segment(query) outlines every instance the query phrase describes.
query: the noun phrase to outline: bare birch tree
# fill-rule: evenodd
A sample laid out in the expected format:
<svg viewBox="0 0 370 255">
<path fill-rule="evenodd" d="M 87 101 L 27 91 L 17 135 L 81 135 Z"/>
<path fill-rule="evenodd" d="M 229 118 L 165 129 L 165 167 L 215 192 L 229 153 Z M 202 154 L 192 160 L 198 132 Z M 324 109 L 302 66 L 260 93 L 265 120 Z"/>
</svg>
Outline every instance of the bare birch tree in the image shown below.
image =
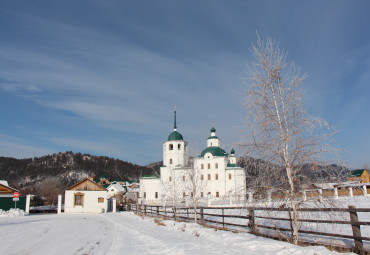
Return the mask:
<svg viewBox="0 0 370 255">
<path fill-rule="evenodd" d="M 259 182 L 258 185 L 264 185 L 266 191 L 273 188 L 287 190 L 288 200 L 293 211 L 292 242 L 298 244 L 298 214 L 299 206 L 297 198 L 300 188 L 306 180 L 312 178 L 314 170 L 319 170 L 322 154 L 331 151 L 330 145 L 322 142 L 330 137 L 332 133 L 324 120 L 311 117 L 303 108 L 301 84 L 305 77 L 294 63 L 287 63 L 287 53 L 279 47 L 277 43 L 270 38 L 263 40 L 258 36 L 257 44 L 252 47 L 251 51 L 255 60 L 253 67 L 248 73 L 250 78 L 247 84 L 246 100 L 248 131 L 245 147 L 246 145 L 248 155 L 266 162 L 257 174 L 269 173 L 266 182 Z M 305 172 L 307 178 L 302 177 Z"/>
<path fill-rule="evenodd" d="M 204 196 L 206 196 L 206 190 L 208 182 L 205 179 L 198 166 L 195 163 L 193 158 L 190 163 L 190 167 L 185 171 L 185 180 L 183 184 L 184 190 L 184 192 L 191 198 L 189 198 L 194 211 L 194 221 L 196 224 L 198 217 L 197 210 L 200 201 L 205 199 Z"/>
</svg>

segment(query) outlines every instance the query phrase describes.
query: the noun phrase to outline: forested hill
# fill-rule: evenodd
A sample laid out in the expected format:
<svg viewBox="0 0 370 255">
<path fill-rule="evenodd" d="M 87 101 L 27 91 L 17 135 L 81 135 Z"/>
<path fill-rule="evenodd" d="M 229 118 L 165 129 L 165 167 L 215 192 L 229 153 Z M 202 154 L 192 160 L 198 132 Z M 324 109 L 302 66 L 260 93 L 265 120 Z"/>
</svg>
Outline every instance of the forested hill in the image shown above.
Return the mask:
<svg viewBox="0 0 370 255">
<path fill-rule="evenodd" d="M 69 185 L 85 177 L 92 175 L 97 176 L 105 175 L 114 180 L 138 180 L 142 174 L 151 174 L 153 170 L 145 166 L 141 166 L 117 159 L 101 156 L 94 156 L 89 154 L 75 153 L 68 151 L 45 156 L 25 159 L 18 159 L 6 157 L 0 157 L 0 179 L 7 180 L 12 187 L 19 188 L 24 188 L 37 185 L 37 183 L 50 176 L 57 177 L 65 185 Z"/>
</svg>

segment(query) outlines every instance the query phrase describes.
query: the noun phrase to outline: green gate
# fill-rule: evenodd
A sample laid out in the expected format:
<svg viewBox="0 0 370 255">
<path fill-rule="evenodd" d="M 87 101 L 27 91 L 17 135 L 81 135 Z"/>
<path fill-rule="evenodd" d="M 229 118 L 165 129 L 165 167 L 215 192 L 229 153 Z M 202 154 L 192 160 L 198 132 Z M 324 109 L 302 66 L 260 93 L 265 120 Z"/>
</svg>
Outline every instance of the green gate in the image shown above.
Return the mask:
<svg viewBox="0 0 370 255">
<path fill-rule="evenodd" d="M 15 208 L 15 202 L 13 201 L 13 197 L 0 197 L 0 209 L 7 211 L 12 208 Z M 16 201 L 16 207 L 22 210 L 25 210 L 26 202 L 26 197 L 19 197 L 19 201 Z"/>
</svg>

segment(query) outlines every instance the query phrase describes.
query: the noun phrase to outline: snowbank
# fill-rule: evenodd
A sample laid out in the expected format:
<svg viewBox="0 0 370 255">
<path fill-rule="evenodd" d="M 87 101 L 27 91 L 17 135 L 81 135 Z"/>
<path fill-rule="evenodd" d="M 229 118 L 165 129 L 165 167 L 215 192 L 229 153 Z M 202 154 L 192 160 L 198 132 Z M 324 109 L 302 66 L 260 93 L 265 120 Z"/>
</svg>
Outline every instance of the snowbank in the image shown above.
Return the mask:
<svg viewBox="0 0 370 255">
<path fill-rule="evenodd" d="M 0 217 L 13 217 L 24 216 L 25 214 L 25 212 L 24 211 L 17 208 L 18 209 L 10 209 L 9 211 L 5 211 L 1 209 L 0 210 Z"/>
</svg>

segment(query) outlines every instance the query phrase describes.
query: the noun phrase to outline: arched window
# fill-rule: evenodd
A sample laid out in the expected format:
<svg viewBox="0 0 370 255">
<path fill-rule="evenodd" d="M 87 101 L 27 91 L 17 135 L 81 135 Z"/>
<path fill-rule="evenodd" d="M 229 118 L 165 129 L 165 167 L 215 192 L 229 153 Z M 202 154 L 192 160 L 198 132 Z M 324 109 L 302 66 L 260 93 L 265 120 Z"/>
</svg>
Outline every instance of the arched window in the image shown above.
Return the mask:
<svg viewBox="0 0 370 255">
<path fill-rule="evenodd" d="M 178 150 L 181 150 L 181 144 L 178 144 Z"/>
<path fill-rule="evenodd" d="M 170 183 L 172 181 L 172 177 L 170 175 L 169 179 Z"/>
<path fill-rule="evenodd" d="M 232 178 L 232 177 L 231 173 L 228 174 L 229 180 L 233 179 Z"/>
<path fill-rule="evenodd" d="M 172 159 L 170 159 L 170 164 L 172 164 Z"/>
<path fill-rule="evenodd" d="M 170 144 L 169 146 L 169 150 L 173 150 L 173 144 Z"/>
<path fill-rule="evenodd" d="M 204 169 L 204 164 L 201 164 L 201 169 Z"/>
<path fill-rule="evenodd" d="M 215 174 L 215 180 L 218 180 L 218 174 Z"/>
<path fill-rule="evenodd" d="M 185 180 L 185 176 L 184 175 L 182 179 L 183 179 L 184 182 Z"/>
<path fill-rule="evenodd" d="M 208 169 L 210 169 L 210 163 L 208 163 Z"/>
<path fill-rule="evenodd" d="M 215 163 L 215 169 L 218 169 L 218 163 Z"/>
<path fill-rule="evenodd" d="M 219 192 L 217 190 L 216 195 L 216 197 L 219 197 Z"/>
</svg>

